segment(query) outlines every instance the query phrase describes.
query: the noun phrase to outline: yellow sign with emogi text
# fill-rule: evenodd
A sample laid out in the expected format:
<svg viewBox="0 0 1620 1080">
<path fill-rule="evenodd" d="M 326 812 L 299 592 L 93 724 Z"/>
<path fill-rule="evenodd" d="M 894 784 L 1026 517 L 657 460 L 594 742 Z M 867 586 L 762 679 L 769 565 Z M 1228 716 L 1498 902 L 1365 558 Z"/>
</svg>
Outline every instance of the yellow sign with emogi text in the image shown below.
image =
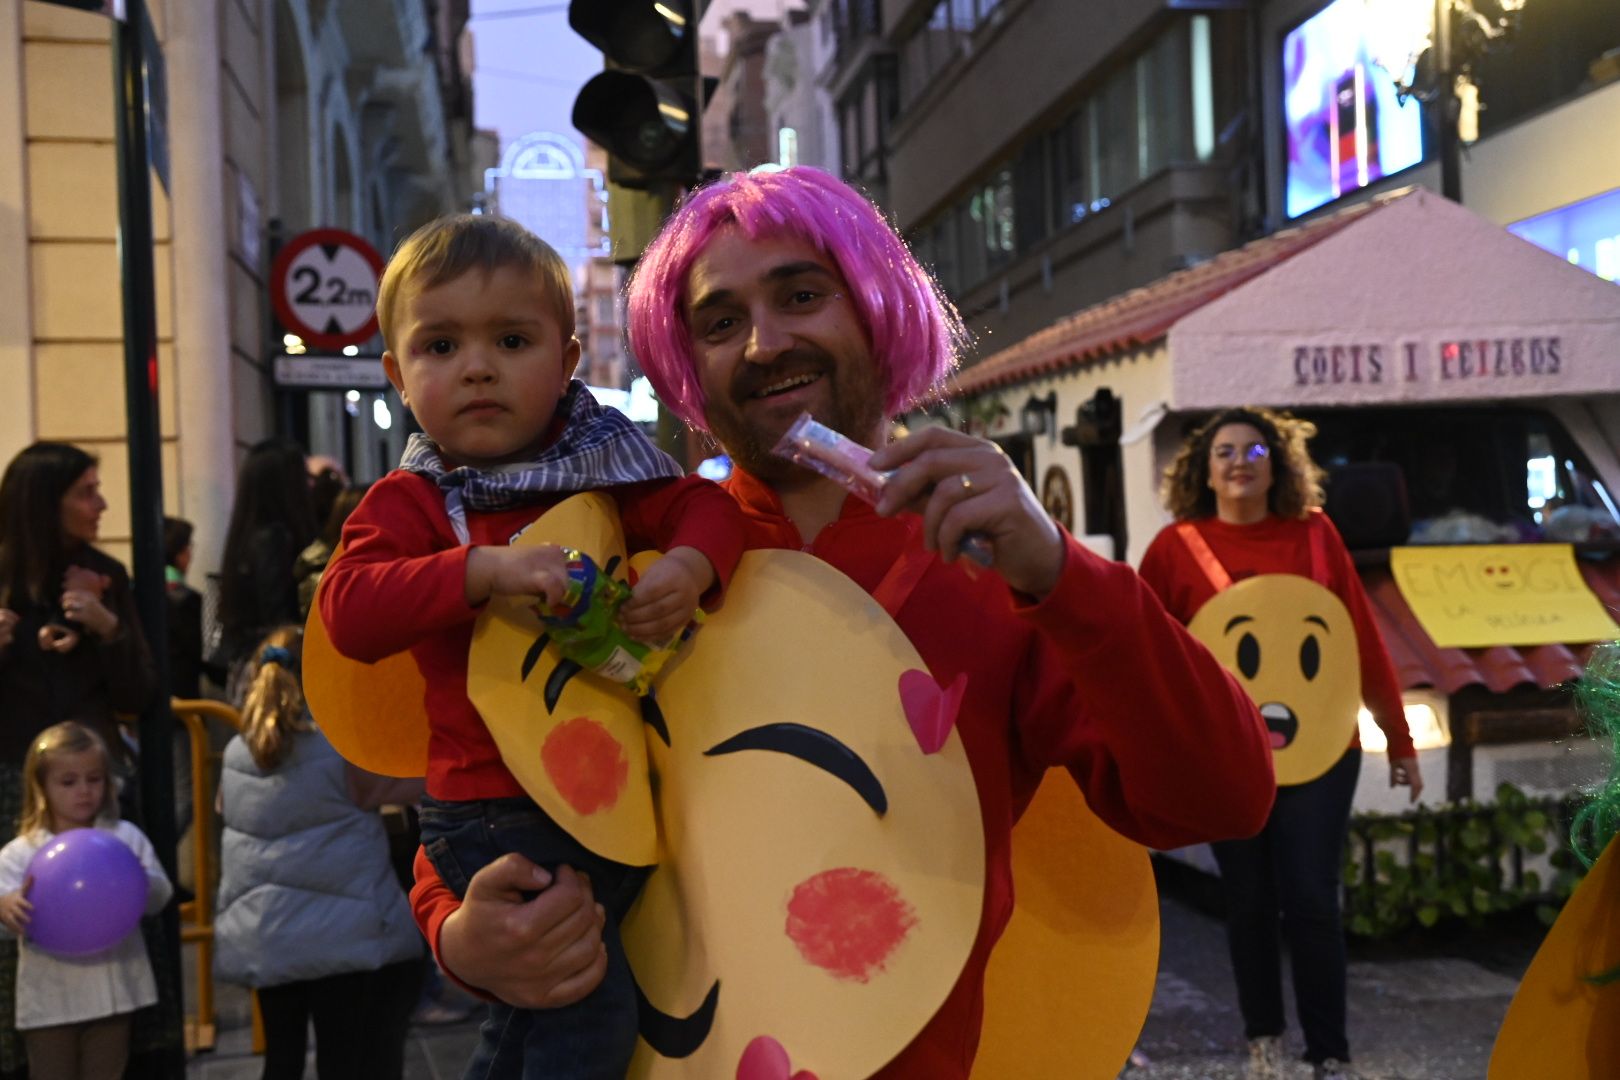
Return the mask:
<svg viewBox="0 0 1620 1080">
<path fill-rule="evenodd" d="M 1402 596 L 1434 643 L 1444 649 L 1591 642 L 1620 636 L 1620 628 L 1580 574 L 1571 544 L 1523 544 L 1397 547 L 1391 550 L 1391 570 Z"/>
</svg>

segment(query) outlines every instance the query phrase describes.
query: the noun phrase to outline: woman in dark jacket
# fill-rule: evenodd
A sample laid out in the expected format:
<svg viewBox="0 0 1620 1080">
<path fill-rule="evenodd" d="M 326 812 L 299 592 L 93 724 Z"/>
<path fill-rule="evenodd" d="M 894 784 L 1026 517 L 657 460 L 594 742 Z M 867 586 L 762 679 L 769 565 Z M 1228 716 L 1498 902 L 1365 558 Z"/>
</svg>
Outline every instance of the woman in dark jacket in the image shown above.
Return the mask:
<svg viewBox="0 0 1620 1080">
<path fill-rule="evenodd" d="M 79 448 L 62 443 L 38 442 L 18 453 L 0 479 L 0 844 L 13 837 L 21 805 L 23 760 L 32 741 L 44 729 L 64 720 L 78 720 L 100 733 L 126 778 L 132 773 L 127 743 L 119 736 L 116 714 L 142 711 L 156 692 L 156 671 L 135 610 L 127 572 L 121 563 L 93 547 L 107 503 L 100 493 L 97 459 Z M 12 1003 L 0 1000 L 0 1074 L 21 1066 L 21 1044 L 11 1027 Z M 0 948 L 0 997 L 11 995 L 14 986 L 15 942 Z"/>
<path fill-rule="evenodd" d="M 241 466 L 222 559 L 219 600 L 222 655 L 213 658 L 232 674 L 230 696 L 235 704 L 241 701 L 236 677 L 252 649 L 275 627 L 300 621 L 294 565 L 299 553 L 315 538 L 317 527 L 303 449 L 288 439 L 269 439 L 254 445 Z"/>
</svg>

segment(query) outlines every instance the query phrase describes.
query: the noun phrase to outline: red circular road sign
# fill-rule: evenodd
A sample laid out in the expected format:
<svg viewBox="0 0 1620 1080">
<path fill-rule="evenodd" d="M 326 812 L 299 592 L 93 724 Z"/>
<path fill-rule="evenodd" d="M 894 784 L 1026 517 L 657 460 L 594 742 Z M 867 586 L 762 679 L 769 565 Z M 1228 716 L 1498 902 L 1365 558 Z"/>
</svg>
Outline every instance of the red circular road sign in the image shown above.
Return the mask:
<svg viewBox="0 0 1620 1080">
<path fill-rule="evenodd" d="M 365 342 L 378 331 L 375 302 L 384 263 L 378 252 L 363 238 L 343 230 L 324 228 L 302 233 L 285 244 L 277 254 L 269 277 L 272 306 L 285 327 L 315 348 L 333 350 Z"/>
</svg>

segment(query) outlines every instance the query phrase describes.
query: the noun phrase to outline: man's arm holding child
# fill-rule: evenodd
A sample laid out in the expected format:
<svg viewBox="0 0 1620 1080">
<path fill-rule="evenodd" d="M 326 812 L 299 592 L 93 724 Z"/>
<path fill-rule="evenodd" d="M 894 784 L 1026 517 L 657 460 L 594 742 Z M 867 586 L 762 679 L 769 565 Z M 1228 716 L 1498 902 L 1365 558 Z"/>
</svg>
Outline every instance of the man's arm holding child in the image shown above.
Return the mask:
<svg viewBox="0 0 1620 1080">
<path fill-rule="evenodd" d="M 423 851 L 418 851 L 414 864 L 416 878 L 410 901 L 417 921 L 442 968 L 467 990 L 522 1008 L 553 1008 L 575 1003 L 596 988 L 605 972 L 606 954 L 600 937 L 605 915 L 593 897 L 588 880 L 567 866 L 559 868 L 555 881 L 546 870 L 511 852 L 473 874 L 462 902 L 444 884 Z"/>
</svg>

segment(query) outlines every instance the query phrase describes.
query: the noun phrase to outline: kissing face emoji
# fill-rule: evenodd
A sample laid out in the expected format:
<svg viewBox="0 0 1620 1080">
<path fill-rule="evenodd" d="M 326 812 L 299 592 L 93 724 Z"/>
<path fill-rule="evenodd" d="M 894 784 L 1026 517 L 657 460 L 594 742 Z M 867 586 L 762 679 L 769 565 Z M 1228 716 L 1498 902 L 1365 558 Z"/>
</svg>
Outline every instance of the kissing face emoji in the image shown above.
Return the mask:
<svg viewBox="0 0 1620 1080">
<path fill-rule="evenodd" d="M 657 784 L 660 858 L 622 933 L 643 1002 L 633 1077 L 731 1077 L 751 1044 L 775 1044 L 798 1069 L 826 1078 L 870 1075 L 905 1047 L 937 1010 L 962 970 L 978 929 L 984 884 L 984 837 L 977 793 L 961 738 L 953 729 L 923 740 L 898 690 L 903 675 L 928 669 L 898 626 L 858 585 L 814 557 L 792 551 L 753 551 L 743 557 L 724 604 L 673 662 L 656 693 L 670 739 L 648 740 Z"/>
<path fill-rule="evenodd" d="M 1251 577 L 1215 595 L 1198 611 L 1188 628 L 1242 684 L 1256 703 L 1270 733 L 1278 785 L 1300 784 L 1320 776 L 1344 754 L 1353 736 L 1360 699 L 1359 650 L 1351 617 L 1338 597 L 1314 581 L 1298 575 L 1276 574 Z"/>
</svg>

